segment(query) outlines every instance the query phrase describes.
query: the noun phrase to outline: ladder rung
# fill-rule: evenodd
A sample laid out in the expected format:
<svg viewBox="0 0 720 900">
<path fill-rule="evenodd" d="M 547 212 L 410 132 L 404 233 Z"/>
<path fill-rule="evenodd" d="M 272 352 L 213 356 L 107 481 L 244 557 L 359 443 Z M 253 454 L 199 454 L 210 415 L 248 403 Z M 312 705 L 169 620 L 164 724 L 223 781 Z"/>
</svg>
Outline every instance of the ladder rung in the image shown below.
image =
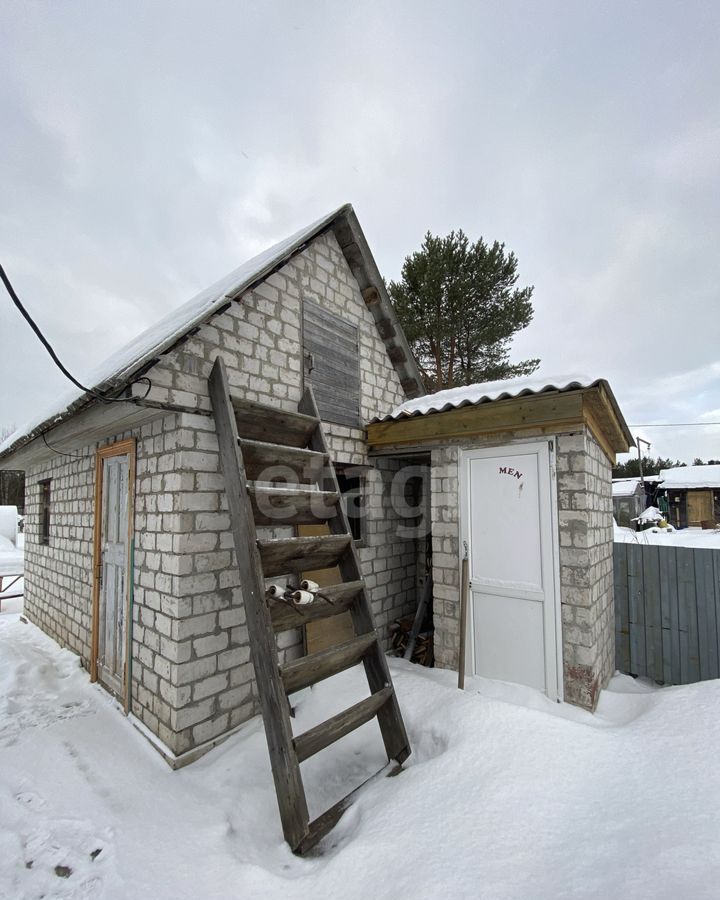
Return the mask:
<svg viewBox="0 0 720 900">
<path fill-rule="evenodd" d="M 265 577 L 297 572 L 310 571 L 335 566 L 353 539 L 350 535 L 340 534 L 309 537 L 295 537 L 282 539 L 258 540 L 258 546 Z"/>
<path fill-rule="evenodd" d="M 302 607 L 302 612 L 292 608 L 289 604 L 275 601 L 270 602 L 270 614 L 273 627 L 276 632 L 280 632 L 303 626 L 309 622 L 336 616 L 348 610 L 353 604 L 363 588 L 363 581 L 354 581 L 321 588 L 321 592 L 329 597 L 334 602 L 330 604 L 319 597 L 312 605 Z"/>
<path fill-rule="evenodd" d="M 313 483 L 317 481 L 329 459 L 328 454 L 279 444 L 241 439 L 239 441 L 243 456 L 247 480 L 252 481 L 273 481 L 277 479 L 287 480 L 287 475 L 292 474 L 297 478 L 299 483 Z"/>
<path fill-rule="evenodd" d="M 353 800 L 353 795 L 348 795 L 339 801 L 309 824 L 307 833 L 300 843 L 292 849 L 294 853 L 303 856 L 319 843 L 333 829 Z"/>
<path fill-rule="evenodd" d="M 333 675 L 341 672 L 358 662 L 377 641 L 375 631 L 354 638 L 349 641 L 290 662 L 280 667 L 280 673 L 285 689 L 288 694 L 317 683 Z"/>
<path fill-rule="evenodd" d="M 400 765 L 389 763 L 373 775 L 313 821 L 310 823 L 306 834 L 299 844 L 293 848 L 293 852 L 300 855 L 307 853 L 327 835 L 337 823 L 346 809 L 354 802 L 356 798 L 368 785 L 377 781 L 383 777 L 390 777 L 402 770 Z"/>
<path fill-rule="evenodd" d="M 389 699 L 393 692 L 392 688 L 388 686 L 375 693 L 295 738 L 294 743 L 298 761 L 302 762 L 371 720 L 382 706 Z"/>
<path fill-rule="evenodd" d="M 259 525 L 272 525 L 276 526 L 302 524 L 313 524 L 333 517 L 336 513 L 336 506 L 341 495 L 333 491 L 304 490 L 300 488 L 270 487 L 249 485 L 249 491 L 253 508 L 255 523 Z"/>
<path fill-rule="evenodd" d="M 319 422 L 318 418 L 298 412 L 284 410 L 231 396 L 231 401 L 235 416 L 239 435 L 243 438 L 267 442 L 279 442 L 290 446 L 305 447 Z"/>
</svg>

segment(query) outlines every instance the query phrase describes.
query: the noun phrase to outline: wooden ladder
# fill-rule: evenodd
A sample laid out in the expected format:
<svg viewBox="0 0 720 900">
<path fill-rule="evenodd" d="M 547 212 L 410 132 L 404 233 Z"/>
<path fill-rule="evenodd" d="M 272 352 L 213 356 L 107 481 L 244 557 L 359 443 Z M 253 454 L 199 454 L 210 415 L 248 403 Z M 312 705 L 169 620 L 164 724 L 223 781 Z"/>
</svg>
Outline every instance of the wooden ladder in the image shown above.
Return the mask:
<svg viewBox="0 0 720 900">
<path fill-rule="evenodd" d="M 299 764 L 376 716 L 388 758 L 402 764 L 411 751 L 384 652 L 373 624 L 371 608 L 312 389 L 307 388 L 297 412 L 284 411 L 231 396 L 223 361 L 217 358 L 210 376 L 209 387 L 226 487 L 260 706 L 263 717 L 284 836 L 294 853 L 304 854 L 332 829 L 349 803 L 352 793 L 310 823 Z M 370 689 L 370 696 L 297 737 L 292 736 L 289 695 L 355 665 L 362 660 Z M 280 665 L 275 634 L 349 610 L 356 635 L 349 641 Z M 343 582 L 321 590 L 333 603 L 318 598 L 300 612 L 287 603 L 266 598 L 265 580 L 274 576 L 291 575 L 337 565 Z M 297 525 L 327 522 L 329 535 L 258 540 L 255 525 Z M 283 473 L 293 472 L 297 482 L 272 487 L 272 466 L 283 466 Z"/>
</svg>

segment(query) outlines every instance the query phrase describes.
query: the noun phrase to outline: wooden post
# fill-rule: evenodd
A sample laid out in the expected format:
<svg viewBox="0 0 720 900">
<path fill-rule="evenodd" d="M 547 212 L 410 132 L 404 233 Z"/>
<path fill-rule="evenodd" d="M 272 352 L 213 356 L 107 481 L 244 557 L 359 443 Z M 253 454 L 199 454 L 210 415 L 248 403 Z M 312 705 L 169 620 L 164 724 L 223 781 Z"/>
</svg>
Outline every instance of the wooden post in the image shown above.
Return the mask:
<svg viewBox="0 0 720 900">
<path fill-rule="evenodd" d="M 411 661 L 419 633 L 426 615 L 427 608 L 432 596 L 432 582 L 431 573 L 427 572 L 423 590 L 423 594 L 417 608 L 413 624 L 408 639 L 406 648 L 404 654 L 404 658 Z"/>
</svg>

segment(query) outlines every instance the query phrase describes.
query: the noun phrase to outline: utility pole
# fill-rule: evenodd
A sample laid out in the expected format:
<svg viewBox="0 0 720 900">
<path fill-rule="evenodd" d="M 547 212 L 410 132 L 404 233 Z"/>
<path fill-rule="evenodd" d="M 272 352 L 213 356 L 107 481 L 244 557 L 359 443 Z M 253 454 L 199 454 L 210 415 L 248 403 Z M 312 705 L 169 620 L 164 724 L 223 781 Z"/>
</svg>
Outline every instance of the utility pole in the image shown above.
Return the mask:
<svg viewBox="0 0 720 900">
<path fill-rule="evenodd" d="M 640 478 L 643 491 L 645 491 L 644 477 L 643 473 L 642 462 L 642 455 L 641 451 L 640 444 L 645 444 L 648 450 L 650 449 L 651 445 L 650 443 L 641 438 L 636 436 L 636 443 L 638 450 L 638 455 Z"/>
</svg>

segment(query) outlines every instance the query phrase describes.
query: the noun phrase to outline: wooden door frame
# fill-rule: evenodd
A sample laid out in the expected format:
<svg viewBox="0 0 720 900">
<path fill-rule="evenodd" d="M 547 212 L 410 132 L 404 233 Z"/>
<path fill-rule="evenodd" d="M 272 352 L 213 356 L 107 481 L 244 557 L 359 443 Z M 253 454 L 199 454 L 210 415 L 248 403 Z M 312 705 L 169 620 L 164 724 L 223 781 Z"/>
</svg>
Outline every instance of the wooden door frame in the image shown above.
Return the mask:
<svg viewBox="0 0 720 900">
<path fill-rule="evenodd" d="M 124 696 L 123 703 L 126 713 L 129 708 L 131 686 L 127 676 L 131 651 L 131 623 L 129 618 L 130 612 L 132 549 L 132 543 L 134 536 L 134 507 L 136 456 L 136 438 L 131 438 L 112 443 L 96 450 L 95 467 L 94 515 L 93 557 L 92 574 L 92 614 L 90 679 L 93 683 L 98 681 L 98 671 L 97 660 L 99 648 L 100 596 L 102 521 L 103 464 L 106 459 L 117 456 L 128 455 L 128 535 L 125 610 L 126 636 L 126 655 L 123 679 Z"/>
</svg>

